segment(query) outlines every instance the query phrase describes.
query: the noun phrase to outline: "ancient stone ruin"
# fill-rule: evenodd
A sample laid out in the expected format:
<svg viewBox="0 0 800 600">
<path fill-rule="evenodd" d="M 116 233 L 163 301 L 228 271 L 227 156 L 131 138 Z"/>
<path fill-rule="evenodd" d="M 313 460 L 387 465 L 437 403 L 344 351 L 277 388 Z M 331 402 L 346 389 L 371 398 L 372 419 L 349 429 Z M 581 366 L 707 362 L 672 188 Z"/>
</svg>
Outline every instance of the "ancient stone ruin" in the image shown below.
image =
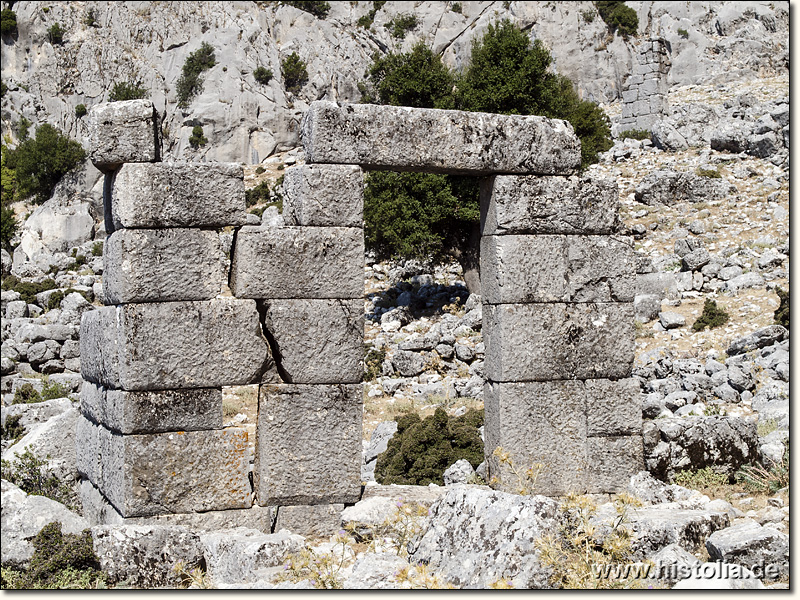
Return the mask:
<svg viewBox="0 0 800 600">
<path fill-rule="evenodd" d="M 363 172 L 372 169 L 431 171 L 481 176 L 481 261 L 486 342 L 485 437 L 490 476 L 499 475 L 503 487 L 513 488 L 512 474 L 492 456 L 498 445 L 510 454 L 518 467 L 543 463 L 537 493 L 618 492 L 642 466 L 642 426 L 637 383 L 630 377 L 634 354 L 633 301 L 634 259 L 630 243 L 613 235 L 619 230 L 617 187 L 613 182 L 578 178 L 575 174 L 580 162 L 580 143 L 567 123 L 547 118 L 314 102 L 302 123 L 307 163 L 285 171 L 285 227 L 247 226 L 242 169 L 238 165 L 159 162 L 158 116 L 148 100 L 98 105 L 91 110 L 92 160 L 106 175 L 105 199 L 107 238 L 104 255 L 105 308 L 84 314 L 81 325 L 82 415 L 76 436 L 84 513 L 94 522 L 165 520 L 178 523 L 272 528 L 288 522 L 333 516 L 360 497 L 364 312 Z M 254 461 L 244 427 L 223 427 L 222 386 L 260 384 Z M 229 249 L 219 241 L 222 228 L 233 228 L 235 240 Z"/>
<path fill-rule="evenodd" d="M 667 78 L 671 65 L 666 41 L 660 38 L 643 41 L 639 46 L 633 65 L 633 71 L 626 84 L 627 88 L 622 93 L 623 104 L 620 125 L 621 129 L 638 129 L 649 130 L 665 116 L 669 114 L 668 95 L 669 86 Z"/>
</svg>

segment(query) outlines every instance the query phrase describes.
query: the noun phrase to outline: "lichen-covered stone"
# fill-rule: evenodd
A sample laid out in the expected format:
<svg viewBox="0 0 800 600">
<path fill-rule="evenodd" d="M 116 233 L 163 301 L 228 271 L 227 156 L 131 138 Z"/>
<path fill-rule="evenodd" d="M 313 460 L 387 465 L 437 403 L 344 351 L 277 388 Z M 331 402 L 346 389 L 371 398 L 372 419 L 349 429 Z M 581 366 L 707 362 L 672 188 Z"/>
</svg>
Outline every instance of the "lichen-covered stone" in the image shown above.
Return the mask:
<svg viewBox="0 0 800 600">
<path fill-rule="evenodd" d="M 254 473 L 257 501 L 261 505 L 291 505 L 353 503 L 359 500 L 362 427 L 362 388 L 360 384 L 326 385 L 266 384 L 261 386 L 259 401 L 257 443 Z"/>
<path fill-rule="evenodd" d="M 237 233 L 231 271 L 230 285 L 235 296 L 241 298 L 274 299 L 351 299 L 364 297 L 364 240 L 362 228 L 314 227 L 249 227 L 241 228 Z"/>
<path fill-rule="evenodd" d="M 483 305 L 483 328 L 485 344 L 485 367 L 487 379 L 496 382 L 537 381 L 600 378 L 618 379 L 630 376 L 634 355 L 633 303 L 594 303 L 572 304 L 555 303 L 551 304 L 517 304 Z"/>
<path fill-rule="evenodd" d="M 268 345 L 262 334 L 255 302 L 230 298 L 218 298 L 210 301 L 131 304 L 105 308 L 84 313 L 81 324 L 81 371 L 84 379 L 111 388 L 131 391 L 217 387 L 229 385 L 243 385 L 259 381 L 263 371 L 273 366 Z"/>
<path fill-rule="evenodd" d="M 547 302 L 630 302 L 634 300 L 635 280 L 634 250 L 625 240 L 608 236 L 548 235 L 502 235 L 483 237 L 481 241 L 482 302 L 493 304 Z"/>
<path fill-rule="evenodd" d="M 151 229 L 133 230 L 119 229 L 108 237 L 103 248 L 103 284 L 104 300 L 106 304 L 121 304 L 126 303 L 205 300 L 216 297 L 226 283 L 225 258 L 218 234 L 213 231 L 194 229 Z"/>
<path fill-rule="evenodd" d="M 327 537 L 336 533 L 342 528 L 341 522 L 341 514 L 344 509 L 344 504 L 319 504 L 315 505 L 304 505 L 282 506 L 278 508 L 275 525 L 275 531 L 287 530 L 293 533 L 311 537 Z"/>
<path fill-rule="evenodd" d="M 98 104 L 90 108 L 88 119 L 89 139 L 89 155 L 95 167 L 102 171 L 112 171 L 124 163 L 141 163 L 160 161 L 159 118 L 152 101 L 143 99 Z"/>
<path fill-rule="evenodd" d="M 245 193 L 242 167 L 235 164 L 220 163 L 208 164 L 170 162 L 153 164 L 125 164 L 114 176 L 111 198 L 111 212 L 114 228 L 219 227 L 244 225 L 246 221 Z"/>
<path fill-rule="evenodd" d="M 629 436 L 607 436 L 589 437 L 587 441 L 587 455 L 589 459 L 587 474 L 587 483 L 589 491 L 593 493 L 617 493 L 625 490 L 630 478 L 644 468 L 642 435 L 631 435 Z"/>
<path fill-rule="evenodd" d="M 285 171 L 283 186 L 283 216 L 287 225 L 334 227 L 363 227 L 364 174 L 360 167 L 349 165 L 329 165 L 308 164 L 291 167 Z"/>
<path fill-rule="evenodd" d="M 264 302 L 265 326 L 274 342 L 277 368 L 287 383 L 312 384 L 359 383 L 363 376 L 363 360 L 364 314 L 363 299 L 350 300 L 270 300 Z"/>
<path fill-rule="evenodd" d="M 612 234 L 618 232 L 621 226 L 619 215 L 619 195 L 617 183 L 611 179 L 568 177 L 548 177 L 500 175 L 484 179 L 481 184 L 481 229 L 483 235 L 524 234 Z"/>
<path fill-rule="evenodd" d="M 356 164 L 371 168 L 390 168 L 396 170 L 419 170 L 449 173 L 480 174 L 494 173 L 571 174 L 580 166 L 580 143 L 570 124 L 565 121 L 536 116 L 507 115 L 365 104 L 337 104 L 326 100 L 312 103 L 303 120 L 301 135 L 308 163 Z"/>
</svg>

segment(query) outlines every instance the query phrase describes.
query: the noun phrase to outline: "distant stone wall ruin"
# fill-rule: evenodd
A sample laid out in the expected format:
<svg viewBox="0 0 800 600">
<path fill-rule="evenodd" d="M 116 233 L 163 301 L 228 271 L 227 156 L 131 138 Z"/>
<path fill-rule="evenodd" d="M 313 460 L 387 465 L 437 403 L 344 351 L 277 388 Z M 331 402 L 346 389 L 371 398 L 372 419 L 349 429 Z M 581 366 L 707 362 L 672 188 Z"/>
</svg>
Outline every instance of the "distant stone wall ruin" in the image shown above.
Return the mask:
<svg viewBox="0 0 800 600">
<path fill-rule="evenodd" d="M 659 38 L 642 41 L 634 58 L 633 71 L 626 83 L 626 88 L 622 93 L 623 104 L 620 125 L 621 130 L 639 129 L 648 131 L 665 116 L 669 114 L 668 95 L 669 88 L 667 78 L 671 65 L 669 54 L 665 40 Z"/>
<path fill-rule="evenodd" d="M 314 102 L 302 123 L 307 164 L 286 169 L 284 227 L 247 226 L 242 169 L 237 165 L 158 162 L 157 114 L 148 100 L 98 105 L 91 112 L 92 160 L 106 173 L 105 200 L 108 237 L 104 254 L 104 292 L 108 306 L 85 314 L 81 323 L 82 415 L 76 434 L 82 498 L 87 518 L 95 522 L 164 518 L 178 523 L 217 522 L 268 529 L 278 522 L 338 514 L 333 508 L 359 500 L 363 402 L 364 270 L 363 205 L 364 169 L 433 171 L 481 176 L 481 258 L 486 346 L 485 433 L 489 476 L 499 476 L 504 490 L 513 488 L 511 474 L 492 454 L 499 445 L 520 465 L 544 464 L 537 493 L 618 492 L 642 465 L 641 413 L 636 382 L 630 377 L 634 350 L 633 303 L 634 260 L 630 243 L 614 235 L 619 229 L 617 187 L 611 182 L 575 177 L 580 161 L 580 143 L 567 123 L 546 118 Z M 254 462 L 245 427 L 223 427 L 222 387 L 259 383 L 259 403 Z M 221 228 L 234 228 L 234 243 L 227 249 L 219 236 Z"/>
</svg>

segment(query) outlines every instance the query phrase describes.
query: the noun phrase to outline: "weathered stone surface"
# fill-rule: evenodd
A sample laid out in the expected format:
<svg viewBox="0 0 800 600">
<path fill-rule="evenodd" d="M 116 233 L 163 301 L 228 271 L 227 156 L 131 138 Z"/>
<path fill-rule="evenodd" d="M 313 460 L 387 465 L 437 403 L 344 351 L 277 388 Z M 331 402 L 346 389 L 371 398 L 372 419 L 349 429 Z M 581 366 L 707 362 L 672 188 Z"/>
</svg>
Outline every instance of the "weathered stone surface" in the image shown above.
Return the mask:
<svg viewBox="0 0 800 600">
<path fill-rule="evenodd" d="M 144 516 L 165 513 L 194 512 L 246 508 L 252 506 L 252 492 L 248 478 L 250 452 L 245 429 L 231 427 L 223 430 L 167 433 L 143 435 L 120 435 L 81 417 L 78 426 L 78 470 L 92 481 L 98 489 L 123 517 Z"/>
<path fill-rule="evenodd" d="M 384 523 L 398 512 L 398 501 L 393 498 L 377 496 L 373 496 L 361 500 L 343 510 L 340 515 L 342 528 L 351 528 L 362 539 L 372 539 Z"/>
<path fill-rule="evenodd" d="M 95 167 L 102 171 L 112 171 L 124 163 L 137 163 L 154 162 L 160 160 L 159 119 L 152 100 L 131 100 L 98 104 L 91 107 L 88 115 L 89 141 L 89 155 Z"/>
<path fill-rule="evenodd" d="M 287 225 L 333 227 L 363 227 L 364 174 L 360 167 L 348 165 L 328 165 L 306 164 L 287 169 L 284 174 L 283 191 L 284 196 L 283 216 Z"/>
<path fill-rule="evenodd" d="M 218 298 L 209 301 L 136 304 L 108 307 L 85 313 L 81 323 L 81 373 L 85 379 L 108 387 L 127 391 L 216 387 L 227 385 L 242 385 L 258 381 L 263 370 L 272 367 L 271 355 L 261 330 L 255 302 L 231 298 Z"/>
<path fill-rule="evenodd" d="M 713 590 L 755 590 L 768 589 L 755 575 L 752 571 L 739 565 L 722 562 L 708 562 L 697 565 L 690 570 L 690 576 L 673 585 L 672 590 L 696 590 L 700 589 Z"/>
<path fill-rule="evenodd" d="M 0 420 L 5 428 L 7 418 L 12 417 L 19 416 L 18 424 L 28 431 L 38 424 L 43 423 L 56 416 L 65 412 L 73 407 L 73 402 L 68 398 L 60 398 L 31 404 L 14 404 L 2 407 Z"/>
<path fill-rule="evenodd" d="M 396 580 L 396 576 L 400 571 L 408 566 L 408 562 L 396 554 L 388 553 L 365 553 L 358 557 L 352 568 L 351 573 L 343 585 L 343 589 L 399 589 L 400 585 Z"/>
<path fill-rule="evenodd" d="M 280 506 L 277 511 L 275 526 L 275 531 L 287 530 L 293 533 L 311 537 L 327 537 L 339 531 L 340 527 L 341 514 L 344 509 L 344 504 L 317 504 L 315 505 L 304 505 Z"/>
<path fill-rule="evenodd" d="M 483 329 L 485 344 L 486 375 L 490 381 L 501 382 L 602 378 L 620 379 L 630 376 L 634 355 L 633 303 L 601 303 L 567 304 L 555 303 L 551 304 L 519 304 L 485 305 Z"/>
<path fill-rule="evenodd" d="M 782 325 L 770 325 L 745 336 L 735 339 L 729 346 L 726 353 L 730 356 L 744 353 L 749 351 L 768 346 L 788 338 L 788 332 Z"/>
<path fill-rule="evenodd" d="M 454 485 L 431 507 L 428 523 L 410 557 L 413 562 L 425 561 L 432 571 L 458 587 L 483 588 L 500 579 L 507 579 L 516 589 L 549 587 L 549 570 L 541 564 L 534 540 L 557 530 L 557 502 L 543 496 L 521 496 Z"/>
<path fill-rule="evenodd" d="M 643 444 L 641 435 L 631 435 L 629 436 L 615 436 L 589 437 L 587 441 L 587 454 L 588 458 L 587 481 L 588 490 L 593 493 L 618 493 L 625 489 L 632 475 L 640 471 L 644 467 L 643 454 Z"/>
<path fill-rule="evenodd" d="M 741 565 L 754 571 L 761 570 L 760 577 L 769 581 L 783 579 L 789 575 L 789 535 L 768 527 L 764 527 L 753 521 L 744 521 L 729 528 L 715 532 L 707 539 L 705 544 L 711 559 Z"/>
<path fill-rule="evenodd" d="M 264 303 L 265 326 L 273 340 L 277 367 L 283 379 L 288 383 L 311 384 L 360 383 L 363 376 L 363 362 L 364 313 L 363 300 L 359 299 L 349 300 L 269 300 Z"/>
<path fill-rule="evenodd" d="M 469 462 L 465 459 L 460 459 L 446 469 L 443 474 L 443 478 L 445 486 L 468 483 L 471 476 L 475 475 L 475 470 Z"/>
<path fill-rule="evenodd" d="M 630 302 L 634 299 L 635 267 L 633 249 L 625 240 L 606 236 L 520 235 L 483 236 L 480 249 L 482 301 L 486 303 L 496 304 L 547 302 Z"/>
<path fill-rule="evenodd" d="M 352 503 L 359 500 L 362 427 L 362 386 L 358 384 L 338 385 L 317 385 L 272 384 L 260 386 L 257 443 L 254 476 L 257 500 L 260 505 L 282 505 L 336 503 Z"/>
<path fill-rule="evenodd" d="M 429 506 L 445 493 L 448 491 L 444 486 L 428 485 L 430 486 L 398 485 L 394 484 L 388 485 L 376 485 L 367 485 L 364 489 L 362 499 L 366 499 L 376 497 L 389 498 L 406 502 L 413 502 Z"/>
<path fill-rule="evenodd" d="M 568 177 L 544 177 L 499 175 L 484 179 L 481 183 L 481 235 L 524 234 L 610 234 L 618 232 L 620 228 L 618 186 L 612 179 Z"/>
<path fill-rule="evenodd" d="M 187 570 L 202 566 L 203 548 L 198 535 L 183 527 L 176 526 L 120 524 L 122 525 L 99 525 L 91 528 L 94 544 L 94 552 L 98 556 L 101 568 L 107 574 L 110 585 L 126 581 L 128 585 L 144 589 L 168 586 L 177 588 L 181 583 L 181 574 L 176 567 L 180 562 Z"/>
<path fill-rule="evenodd" d="M 103 284 L 104 300 L 106 304 L 120 304 L 138 302 L 187 301 L 212 299 L 218 295 L 226 282 L 225 259 L 217 232 L 197 229 L 131 230 L 120 229 L 106 239 L 103 251 Z"/>
<path fill-rule="evenodd" d="M 590 379 L 583 382 L 585 390 L 583 394 L 585 399 L 587 422 L 587 436 L 612 436 L 641 435 L 642 429 L 641 407 L 642 399 L 638 381 L 634 378 L 627 378 L 618 380 L 600 379 Z"/>
<path fill-rule="evenodd" d="M 245 194 L 242 167 L 234 164 L 159 163 L 155 164 L 126 164 L 115 174 L 111 199 L 112 219 L 115 228 L 213 227 L 237 226 L 246 224 Z"/>
<path fill-rule="evenodd" d="M 370 168 L 383 167 L 398 170 L 419 170 L 439 172 L 481 174 L 496 172 L 531 174 L 571 174 L 580 166 L 580 143 L 569 123 L 543 117 L 507 115 L 363 104 L 338 105 L 327 100 L 312 103 L 303 120 L 301 136 L 309 163 L 357 164 Z"/>
<path fill-rule="evenodd" d="M 231 272 L 231 288 L 235 296 L 242 298 L 253 298 L 350 299 L 363 297 L 364 240 L 362 228 L 314 227 L 244 227 L 237 232 Z"/>
<path fill-rule="evenodd" d="M 669 206 L 678 202 L 695 202 L 719 200 L 735 192 L 736 188 L 724 178 L 711 178 L 689 173 L 664 170 L 659 170 L 645 176 L 637 187 L 635 193 L 635 200 L 652 206 L 661 204 Z"/>
<path fill-rule="evenodd" d="M 221 389 L 210 388 L 129 392 L 121 390 L 108 390 L 87 380 L 81 388 L 81 409 L 84 415 L 113 431 L 125 434 L 222 429 L 223 422 Z"/>
</svg>

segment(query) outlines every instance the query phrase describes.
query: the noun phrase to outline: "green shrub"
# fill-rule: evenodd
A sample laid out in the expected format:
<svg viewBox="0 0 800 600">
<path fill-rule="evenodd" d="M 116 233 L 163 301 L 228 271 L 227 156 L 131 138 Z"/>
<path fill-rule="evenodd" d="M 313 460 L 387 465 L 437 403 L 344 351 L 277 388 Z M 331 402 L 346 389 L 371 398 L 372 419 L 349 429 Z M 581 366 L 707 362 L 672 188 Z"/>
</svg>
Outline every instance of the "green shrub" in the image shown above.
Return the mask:
<svg viewBox="0 0 800 600">
<path fill-rule="evenodd" d="M 276 206 L 281 214 L 283 207 L 283 198 L 279 188 L 283 181 L 283 177 L 280 177 L 274 185 L 270 185 L 269 181 L 265 181 L 245 192 L 246 206 L 251 207 L 262 202 L 266 203 L 257 215 L 261 216 L 266 208 L 272 206 Z M 249 212 L 256 214 L 253 210 Z"/>
<path fill-rule="evenodd" d="M 789 439 L 786 439 L 784 456 L 779 464 L 751 465 L 742 467 L 736 474 L 736 480 L 751 492 L 773 494 L 790 485 L 790 460 Z"/>
<path fill-rule="evenodd" d="M 20 299 L 30 304 L 36 302 L 36 294 L 45 291 L 58 288 L 55 281 L 49 278 L 38 283 L 32 282 L 22 282 L 13 276 L 9 276 L 4 281 L 4 285 L 10 286 L 6 289 L 12 289 L 20 294 Z"/>
<path fill-rule="evenodd" d="M 301 10 L 309 13 L 321 19 L 325 19 L 330 9 L 330 3 L 323 1 L 306 1 L 301 0 L 297 1 L 282 1 L 281 4 L 292 6 Z"/>
<path fill-rule="evenodd" d="M 7 167 L 15 171 L 18 187 L 18 195 L 22 198 L 34 197 L 34 202 L 41 204 L 51 196 L 54 188 L 63 175 L 82 163 L 87 154 L 79 143 L 71 139 L 49 124 L 45 123 L 37 127 L 35 138 L 22 141 L 15 149 L 6 151 L 5 159 Z"/>
<path fill-rule="evenodd" d="M 434 414 L 422 420 L 416 413 L 408 413 L 398 418 L 398 430 L 388 443 L 387 450 L 378 457 L 375 472 L 376 480 L 383 484 L 426 485 L 430 483 L 443 484 L 443 472 L 459 459 L 467 459 L 474 468 L 484 461 L 483 444 L 477 429 L 483 424 L 483 411 L 471 410 L 461 417 L 449 417 L 442 408 L 437 408 Z"/>
<path fill-rule="evenodd" d="M 635 10 L 625 5 L 624 1 L 596 1 L 594 3 L 601 17 L 612 33 L 616 31 L 625 38 L 631 35 L 636 36 L 638 29 L 638 17 Z"/>
<path fill-rule="evenodd" d="M 632 129 L 619 132 L 618 137 L 620 139 L 628 139 L 643 140 L 651 138 L 651 134 L 649 130 L 645 129 Z"/>
<path fill-rule="evenodd" d="M 28 494 L 33 495 L 44 496 L 63 504 L 72 510 L 77 509 L 78 505 L 77 495 L 73 487 L 51 474 L 45 474 L 42 469 L 47 465 L 47 461 L 37 457 L 27 448 L 25 452 L 16 456 L 13 461 L 3 459 L 0 464 L 2 472 L 2 478 L 14 484 Z"/>
<path fill-rule="evenodd" d="M 204 41 L 199 49 L 189 54 L 182 69 L 182 73 L 176 84 L 176 92 L 178 100 L 178 106 L 181 108 L 187 108 L 193 98 L 201 92 L 203 84 L 202 72 L 212 68 L 216 63 L 214 47 Z"/>
<path fill-rule="evenodd" d="M 51 44 L 59 45 L 63 43 L 63 38 L 65 31 L 58 23 L 54 23 L 48 30 L 48 39 Z"/>
<path fill-rule="evenodd" d="M 595 15 L 595 11 L 589 10 L 585 10 L 580 12 L 581 16 L 586 23 L 591 23 L 594 21 Z"/>
<path fill-rule="evenodd" d="M 0 98 L 4 97 L 8 90 L 9 89 L 5 82 L 0 81 Z"/>
<path fill-rule="evenodd" d="M 65 385 L 55 382 L 46 382 L 43 387 L 41 394 L 42 401 L 45 401 L 69 397 L 70 389 Z"/>
<path fill-rule="evenodd" d="M 88 27 L 94 27 L 99 26 L 97 19 L 97 15 L 95 9 L 89 8 L 86 16 L 82 22 Z"/>
<path fill-rule="evenodd" d="M 722 174 L 720 173 L 718 169 L 706 169 L 698 167 L 696 171 L 697 175 L 708 178 L 712 178 L 717 179 L 722 178 Z"/>
<path fill-rule="evenodd" d="M 780 304 L 778 308 L 774 313 L 774 322 L 785 327 L 788 331 L 789 327 L 790 291 L 785 291 L 777 286 L 775 290 L 780 300 Z"/>
<path fill-rule="evenodd" d="M 81 118 L 86 115 L 88 111 L 85 105 L 86 104 L 78 104 L 75 108 L 75 114 L 76 118 Z"/>
<path fill-rule="evenodd" d="M 674 483 L 687 488 L 701 490 L 711 489 L 720 486 L 728 484 L 729 480 L 728 475 L 715 471 L 710 465 L 701 469 L 680 471 L 674 475 Z"/>
<path fill-rule="evenodd" d="M 61 302 L 64 298 L 64 293 L 60 290 L 51 294 L 48 298 L 47 306 L 47 310 L 59 309 Z"/>
<path fill-rule="evenodd" d="M 103 254 L 103 250 L 104 244 L 102 241 L 98 241 L 93 244 L 91 251 L 92 256 L 97 257 L 101 257 Z"/>
<path fill-rule="evenodd" d="M 11 242 L 19 227 L 19 223 L 17 222 L 14 210 L 3 202 L 0 206 L 0 246 L 9 252 L 13 250 Z"/>
<path fill-rule="evenodd" d="M 364 366 L 365 372 L 364 381 L 374 381 L 381 373 L 382 365 L 386 357 L 386 348 L 384 347 L 377 349 L 368 345 L 365 345 L 365 351 Z"/>
<path fill-rule="evenodd" d="M 680 28 L 677 31 L 677 32 L 680 38 L 687 39 L 689 38 L 689 34 L 687 30 Z"/>
<path fill-rule="evenodd" d="M 259 175 L 264 173 L 267 170 L 262 166 L 260 165 L 256 168 L 255 173 Z"/>
<path fill-rule="evenodd" d="M 373 1 L 372 3 L 373 7 L 370 10 L 367 15 L 364 15 L 358 19 L 357 24 L 359 27 L 368 28 L 372 26 L 377 11 L 381 9 L 386 2 L 384 1 Z"/>
<path fill-rule="evenodd" d="M 404 39 L 406 33 L 414 29 L 419 23 L 418 18 L 413 14 L 409 14 L 399 14 L 392 18 L 385 26 L 393 37 L 400 39 Z"/>
<path fill-rule="evenodd" d="M 292 52 L 289 56 L 284 59 L 281 64 L 281 71 L 284 81 L 285 89 L 292 93 L 298 93 L 308 80 L 307 65 L 296 52 Z"/>
<path fill-rule="evenodd" d="M 191 147 L 197 149 L 202 146 L 206 145 L 208 141 L 204 134 L 202 126 L 197 125 L 192 128 L 192 134 L 188 140 Z"/>
<path fill-rule="evenodd" d="M 31 383 L 25 383 L 16 388 L 12 404 L 30 404 L 42 402 L 43 400 L 40 394 Z"/>
<path fill-rule="evenodd" d="M 119 82 L 115 83 L 109 97 L 109 102 L 143 99 L 148 96 L 148 90 L 142 86 L 138 81 L 127 81 L 125 82 Z"/>
<path fill-rule="evenodd" d="M 25 428 L 20 423 L 23 414 L 17 414 L 15 415 L 9 415 L 2 426 L 2 439 L 14 443 L 24 436 L 25 432 Z"/>
<path fill-rule="evenodd" d="M 703 311 L 700 317 L 696 320 L 692 326 L 693 331 L 701 331 L 707 327 L 711 329 L 721 326 L 729 320 L 729 314 L 722 308 L 717 306 L 716 302 L 706 298 Z"/>
<path fill-rule="evenodd" d="M 265 85 L 269 83 L 273 77 L 273 73 L 270 69 L 260 66 L 253 71 L 253 75 L 256 82 Z"/>
<path fill-rule="evenodd" d="M 454 2 L 450 7 L 452 11 L 458 14 L 462 14 L 462 4 L 459 2 Z"/>
<path fill-rule="evenodd" d="M 0 11 L 0 31 L 3 36 L 8 35 L 12 35 L 17 33 L 17 21 L 15 12 L 9 8 Z"/>
</svg>

